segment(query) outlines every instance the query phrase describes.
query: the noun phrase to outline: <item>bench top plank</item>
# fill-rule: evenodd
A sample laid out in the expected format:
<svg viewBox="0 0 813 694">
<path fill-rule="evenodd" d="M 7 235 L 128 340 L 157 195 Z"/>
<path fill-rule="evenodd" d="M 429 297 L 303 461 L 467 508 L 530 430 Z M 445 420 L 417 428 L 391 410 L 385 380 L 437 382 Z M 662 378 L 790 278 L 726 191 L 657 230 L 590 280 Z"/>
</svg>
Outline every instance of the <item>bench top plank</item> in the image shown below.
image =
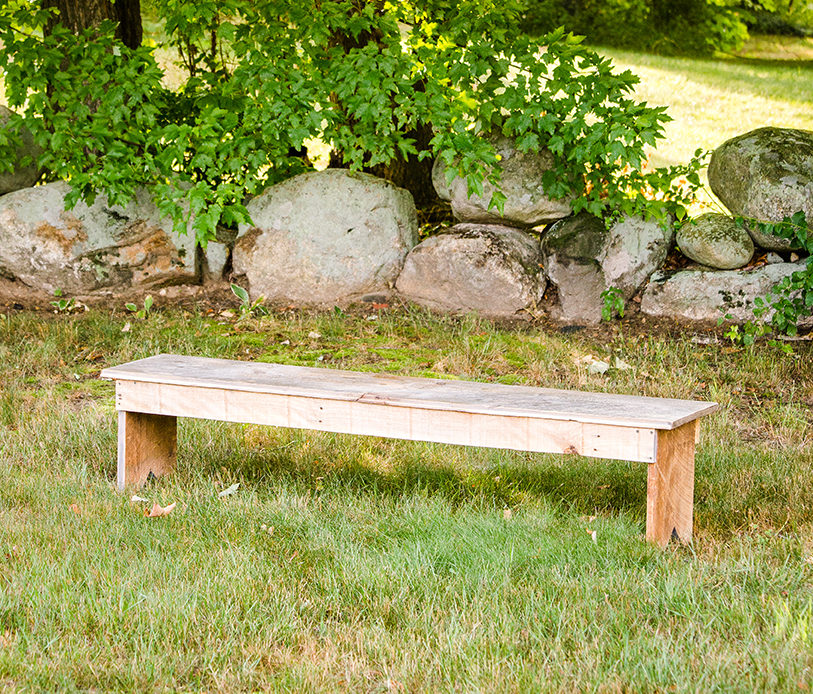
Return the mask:
<svg viewBox="0 0 813 694">
<path fill-rule="evenodd" d="M 418 378 L 382 373 L 370 373 L 257 362 L 246 362 L 198 357 L 163 354 L 102 370 L 101 378 L 189 386 L 370 403 L 435 410 L 450 410 L 478 414 L 493 414 L 669 430 L 717 410 L 717 403 L 541 388 L 535 387 L 425 378 Z"/>
</svg>

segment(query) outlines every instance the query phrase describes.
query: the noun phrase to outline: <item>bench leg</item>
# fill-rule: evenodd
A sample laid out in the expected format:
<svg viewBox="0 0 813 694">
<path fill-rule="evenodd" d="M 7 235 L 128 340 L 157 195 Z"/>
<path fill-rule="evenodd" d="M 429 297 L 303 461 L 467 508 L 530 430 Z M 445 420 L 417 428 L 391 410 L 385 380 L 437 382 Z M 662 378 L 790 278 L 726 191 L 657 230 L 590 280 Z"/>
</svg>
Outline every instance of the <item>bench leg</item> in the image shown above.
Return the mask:
<svg viewBox="0 0 813 694">
<path fill-rule="evenodd" d="M 656 462 L 648 466 L 646 539 L 662 546 L 666 546 L 673 537 L 684 543 L 691 542 L 693 515 L 695 440 L 697 425 L 696 419 L 673 430 L 662 430 L 658 432 Z"/>
<path fill-rule="evenodd" d="M 176 417 L 120 411 L 118 415 L 118 458 L 117 477 L 118 489 L 123 490 L 128 486 L 142 486 L 151 474 L 157 477 L 172 471 L 175 467 L 177 444 L 177 434 Z"/>
</svg>

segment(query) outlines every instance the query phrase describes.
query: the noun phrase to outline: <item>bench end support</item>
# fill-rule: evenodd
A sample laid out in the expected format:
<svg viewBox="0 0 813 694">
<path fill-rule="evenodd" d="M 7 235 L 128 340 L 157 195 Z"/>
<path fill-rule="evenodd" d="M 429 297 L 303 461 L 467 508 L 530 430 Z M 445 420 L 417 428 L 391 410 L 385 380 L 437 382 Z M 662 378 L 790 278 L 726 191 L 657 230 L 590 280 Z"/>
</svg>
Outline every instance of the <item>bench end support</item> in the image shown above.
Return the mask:
<svg viewBox="0 0 813 694">
<path fill-rule="evenodd" d="M 660 430 L 658 434 L 656 462 L 648 465 L 646 539 L 664 547 L 674 538 L 685 544 L 691 542 L 693 519 L 694 469 L 697 419 L 672 430 Z"/>
<path fill-rule="evenodd" d="M 175 468 L 177 445 L 177 430 L 176 417 L 123 411 L 118 412 L 118 455 L 117 478 L 118 489 L 123 490 L 129 486 L 142 486 L 151 474 L 156 477 L 170 472 Z"/>
</svg>

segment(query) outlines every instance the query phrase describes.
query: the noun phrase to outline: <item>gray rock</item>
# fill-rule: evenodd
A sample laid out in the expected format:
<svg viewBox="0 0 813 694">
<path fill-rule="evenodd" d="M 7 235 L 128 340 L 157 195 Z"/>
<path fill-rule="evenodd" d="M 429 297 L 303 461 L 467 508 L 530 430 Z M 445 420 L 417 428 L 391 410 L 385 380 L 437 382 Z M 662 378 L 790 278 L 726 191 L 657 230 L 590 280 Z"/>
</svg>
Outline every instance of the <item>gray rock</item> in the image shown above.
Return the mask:
<svg viewBox="0 0 813 694">
<path fill-rule="evenodd" d="M 433 183 L 439 196 L 443 199 L 450 200 L 454 217 L 464 222 L 491 224 L 504 224 L 510 226 L 531 227 L 559 220 L 571 214 L 570 203 L 572 199 L 551 200 L 545 193 L 541 183 L 543 174 L 554 166 L 554 157 L 547 149 L 535 154 L 519 152 L 510 138 L 496 137 L 491 139 L 501 159 L 499 166 L 501 174 L 499 188 L 507 197 L 502 215 L 496 208 L 489 209 L 489 203 L 496 188 L 487 181 L 483 182 L 483 195 L 474 194 L 469 198 L 466 178 L 455 177 L 450 184 L 446 183 L 446 165 L 441 159 L 436 160 L 433 170 Z"/>
<path fill-rule="evenodd" d="M 765 257 L 765 264 L 772 264 L 781 263 L 785 262 L 781 256 L 774 252 L 768 252 Z"/>
<path fill-rule="evenodd" d="M 582 213 L 558 223 L 548 230 L 542 240 L 541 247 L 545 272 L 549 280 L 557 287 L 559 318 L 568 322 L 596 323 L 600 321 L 602 304 L 601 293 L 607 288 L 599 260 L 606 242 L 607 231 L 602 221 L 588 214 Z"/>
<path fill-rule="evenodd" d="M 418 240 L 417 218 L 413 199 L 408 192 L 374 176 L 337 169 L 302 174 L 270 188 L 247 204 L 247 208 L 256 226 L 243 225 L 233 253 L 234 272 L 247 275 L 251 297 L 264 295 L 269 302 L 290 305 L 329 305 L 353 300 L 370 293 L 386 292 L 398 276 L 406 255 Z"/>
<path fill-rule="evenodd" d="M 228 230 L 218 227 L 215 239 L 208 242 L 203 253 L 206 263 L 206 267 L 205 278 L 209 280 L 218 280 L 223 279 L 223 275 L 231 257 L 237 234 L 237 230 Z"/>
<path fill-rule="evenodd" d="M 755 130 L 727 141 L 713 152 L 708 171 L 709 183 L 714 193 L 733 214 L 766 222 L 776 222 L 801 210 L 805 212 L 808 222 L 813 221 L 813 131 L 767 127 Z M 786 250 L 792 246 L 788 240 L 765 234 L 749 226 L 749 231 L 757 244 L 770 250 Z"/>
<path fill-rule="evenodd" d="M 422 242 L 409 253 L 395 287 L 405 298 L 433 309 L 457 313 L 473 311 L 492 317 L 518 317 L 524 309 L 533 308 L 542 297 L 546 284 L 540 268 L 541 260 L 538 241 L 531 236 L 517 229 L 495 225 L 459 224 L 438 235 L 430 237 Z"/>
<path fill-rule="evenodd" d="M 709 271 L 703 270 L 685 270 L 674 274 L 653 276 L 642 297 L 641 310 L 648 315 L 682 320 L 709 322 L 716 321 L 728 313 L 736 323 L 753 319 L 754 298 L 765 296 L 780 280 L 803 268 L 802 263 L 776 263 L 749 270 Z"/>
<path fill-rule="evenodd" d="M 35 162 L 21 168 L 20 163 L 25 157 L 32 157 L 35 161 L 42 151 L 34 142 L 33 137 L 29 130 L 23 126 L 21 131 L 22 141 L 16 151 L 15 159 L 11 163 L 11 171 L 0 171 L 0 195 L 1 195 L 32 186 L 38 178 L 38 169 Z M 5 129 L 13 112 L 4 106 L 0 105 L 0 129 Z"/>
<path fill-rule="evenodd" d="M 91 207 L 80 201 L 73 210 L 64 210 L 64 199 L 70 188 L 66 183 L 59 182 L 21 190 L 0 197 L 0 274 L 15 278 L 31 287 L 51 291 L 61 289 L 68 293 L 87 293 L 106 288 L 149 287 L 194 280 L 196 276 L 195 257 L 195 237 L 190 225 L 186 235 L 178 237 L 172 230 L 172 221 L 162 216 L 145 189 L 139 190 L 135 200 L 125 208 L 108 205 L 105 196 L 99 196 Z"/>
<path fill-rule="evenodd" d="M 754 251 L 754 244 L 748 232 L 728 216 L 709 212 L 683 224 L 677 232 L 676 241 L 682 253 L 689 258 L 703 265 L 718 269 L 736 269 L 744 266 L 750 261 Z"/>
<path fill-rule="evenodd" d="M 222 279 L 229 257 L 231 251 L 227 245 L 216 241 L 209 241 L 204 252 L 206 260 L 207 275 L 209 279 L 217 280 Z"/>
<path fill-rule="evenodd" d="M 675 234 L 671 219 L 664 224 L 635 217 L 626 217 L 609 228 L 606 242 L 602 254 L 599 259 L 605 278 L 606 287 L 614 287 L 620 290 L 626 300 L 631 298 L 646 282 L 650 276 L 662 266 L 673 243 Z"/>
<path fill-rule="evenodd" d="M 438 158 L 434 162 L 432 170 L 432 183 L 440 199 L 447 201 L 451 201 L 451 193 L 446 178 L 446 174 L 447 168 L 442 159 Z"/>
<path fill-rule="evenodd" d="M 570 322 L 596 323 L 601 320 L 601 311 L 604 303 L 601 294 L 610 287 L 618 288 L 625 300 L 631 298 L 643 285 L 649 276 L 663 264 L 673 238 L 673 231 L 670 224 L 665 229 L 656 223 L 628 217 L 615 224 L 608 230 L 601 220 L 586 213 L 582 213 L 553 225 L 542 239 L 542 252 L 545 271 L 551 282 L 557 286 L 559 298 L 559 319 Z"/>
</svg>

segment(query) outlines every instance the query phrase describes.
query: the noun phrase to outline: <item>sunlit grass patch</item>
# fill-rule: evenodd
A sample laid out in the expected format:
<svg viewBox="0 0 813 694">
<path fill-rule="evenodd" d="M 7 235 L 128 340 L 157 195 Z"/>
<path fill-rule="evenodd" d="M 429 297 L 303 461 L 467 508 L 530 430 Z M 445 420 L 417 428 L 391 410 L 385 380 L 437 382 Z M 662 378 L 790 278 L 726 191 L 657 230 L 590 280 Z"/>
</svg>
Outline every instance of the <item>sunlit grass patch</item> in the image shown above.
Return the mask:
<svg viewBox="0 0 813 694">
<path fill-rule="evenodd" d="M 813 574 L 812 401 L 811 346 L 797 343 L 791 356 L 768 344 L 733 350 L 724 344 L 697 345 L 688 334 L 670 337 L 607 329 L 604 335 L 564 335 L 530 326 L 506 327 L 472 316 L 450 319 L 413 308 L 359 313 L 288 312 L 238 324 L 164 308 L 122 333 L 125 317 L 96 311 L 80 316 L 11 315 L 0 324 L 0 353 L 4 364 L 0 410 L 0 682 L 11 689 L 370 691 L 487 691 L 721 689 L 795 691 L 813 667 L 807 634 Z M 101 367 L 169 351 L 225 358 L 286 360 L 298 364 L 374 370 L 672 397 L 717 399 L 724 408 L 704 421 L 698 453 L 694 545 L 661 551 L 643 542 L 646 472 L 644 465 L 193 420 L 180 421 L 178 469 L 138 492 L 146 503 L 115 492 L 116 426 L 112 385 L 95 380 Z M 621 357 L 632 368 L 591 375 L 581 359 Z M 177 504 L 165 518 L 145 518 L 144 507 Z M 236 483 L 236 493 L 217 495 Z"/>
</svg>

